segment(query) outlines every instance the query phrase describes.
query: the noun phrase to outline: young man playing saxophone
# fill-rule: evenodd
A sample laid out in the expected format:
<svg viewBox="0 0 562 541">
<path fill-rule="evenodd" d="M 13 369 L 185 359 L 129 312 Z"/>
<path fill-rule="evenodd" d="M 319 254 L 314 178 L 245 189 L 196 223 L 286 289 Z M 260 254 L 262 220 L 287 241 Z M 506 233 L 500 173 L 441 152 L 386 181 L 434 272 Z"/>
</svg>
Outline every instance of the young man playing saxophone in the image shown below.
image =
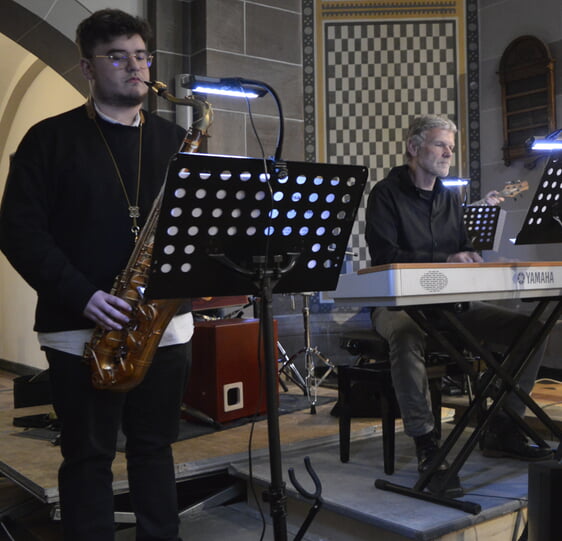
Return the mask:
<svg viewBox="0 0 562 541">
<path fill-rule="evenodd" d="M 177 541 L 179 528 L 174 464 L 171 445 L 177 438 L 180 410 L 189 364 L 188 344 L 194 328 L 190 311 L 177 315 L 167 330 L 143 382 L 127 393 L 92 388 L 90 369 L 81 356 L 95 326 L 114 331 L 126 327 L 132 311 L 127 301 L 109 293 L 116 276 L 125 268 L 139 229 L 144 223 L 164 179 L 168 160 L 180 147 L 186 130 L 140 109 L 148 91 L 149 69 L 152 57 L 147 48 L 151 33 L 147 22 L 115 9 L 104 9 L 89 16 L 77 27 L 77 43 L 81 54 L 80 67 L 91 88 L 91 97 L 85 105 L 36 124 L 24 137 L 13 158 L 0 212 L 0 247 L 14 267 L 38 293 L 35 328 L 48 361 L 55 411 L 61 424 L 61 451 L 64 458 L 59 471 L 59 489 L 64 539 L 68 541 L 113 541 L 115 528 L 111 468 L 120 426 L 127 437 L 126 454 L 131 504 L 136 515 L 137 540 Z"/>
</svg>

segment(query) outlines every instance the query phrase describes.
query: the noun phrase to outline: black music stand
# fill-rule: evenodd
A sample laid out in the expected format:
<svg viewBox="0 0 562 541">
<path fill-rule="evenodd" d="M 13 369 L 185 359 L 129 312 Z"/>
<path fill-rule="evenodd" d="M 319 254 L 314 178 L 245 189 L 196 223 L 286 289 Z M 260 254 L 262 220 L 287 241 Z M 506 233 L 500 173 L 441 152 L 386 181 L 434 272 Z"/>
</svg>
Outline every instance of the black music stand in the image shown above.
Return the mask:
<svg viewBox="0 0 562 541">
<path fill-rule="evenodd" d="M 286 541 L 286 499 L 282 473 L 276 386 L 277 372 L 273 326 L 272 294 L 319 290 L 332 290 L 336 288 L 346 249 L 368 174 L 366 167 L 294 162 L 286 162 L 280 170 L 273 161 L 238 157 L 180 153 L 173 157 L 168 168 L 165 191 L 156 232 L 146 297 L 156 299 L 222 296 L 253 293 L 261 298 L 260 324 L 265 354 L 268 429 L 271 482 L 268 496 L 276 541 Z"/>
<path fill-rule="evenodd" d="M 499 243 L 505 220 L 505 213 L 499 206 L 479 205 L 467 206 L 464 209 L 464 220 L 467 231 L 475 250 L 491 250 L 498 251 L 499 247 Z"/>
<path fill-rule="evenodd" d="M 557 243 L 562 242 L 562 152 L 553 152 L 550 156 L 538 186 L 533 200 L 529 208 L 521 230 L 516 239 L 516 244 L 528 244 Z"/>
</svg>

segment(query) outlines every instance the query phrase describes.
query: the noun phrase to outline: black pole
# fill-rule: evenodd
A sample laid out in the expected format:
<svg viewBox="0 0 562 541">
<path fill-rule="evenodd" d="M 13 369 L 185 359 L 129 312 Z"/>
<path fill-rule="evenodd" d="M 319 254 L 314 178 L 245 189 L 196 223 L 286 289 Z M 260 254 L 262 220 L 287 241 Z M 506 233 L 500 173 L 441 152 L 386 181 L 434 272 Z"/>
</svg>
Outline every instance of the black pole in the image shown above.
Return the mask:
<svg viewBox="0 0 562 541">
<path fill-rule="evenodd" d="M 285 484 L 282 478 L 282 464 L 278 409 L 277 380 L 277 368 L 274 353 L 275 342 L 272 303 L 272 289 L 270 273 L 266 270 L 262 279 L 261 328 L 265 358 L 267 405 L 267 415 L 270 463 L 271 481 L 266 499 L 270 505 L 270 513 L 272 517 L 275 541 L 287 541 L 286 515 L 287 517 Z"/>
</svg>

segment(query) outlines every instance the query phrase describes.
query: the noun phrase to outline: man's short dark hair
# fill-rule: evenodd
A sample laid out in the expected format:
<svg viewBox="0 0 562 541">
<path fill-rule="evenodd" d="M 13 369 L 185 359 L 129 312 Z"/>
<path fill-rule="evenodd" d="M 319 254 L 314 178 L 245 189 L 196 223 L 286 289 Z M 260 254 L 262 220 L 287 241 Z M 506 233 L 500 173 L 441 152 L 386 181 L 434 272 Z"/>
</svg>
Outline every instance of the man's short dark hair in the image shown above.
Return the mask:
<svg viewBox="0 0 562 541">
<path fill-rule="evenodd" d="M 110 9 L 109 8 L 94 12 L 79 24 L 76 31 L 76 40 L 81 56 L 85 58 L 91 58 L 95 47 L 100 43 L 107 43 L 118 37 L 123 36 L 131 37 L 136 34 L 140 35 L 144 42 L 148 43 L 152 36 L 152 32 L 149 24 L 146 20 L 131 15 L 118 9 Z"/>
</svg>

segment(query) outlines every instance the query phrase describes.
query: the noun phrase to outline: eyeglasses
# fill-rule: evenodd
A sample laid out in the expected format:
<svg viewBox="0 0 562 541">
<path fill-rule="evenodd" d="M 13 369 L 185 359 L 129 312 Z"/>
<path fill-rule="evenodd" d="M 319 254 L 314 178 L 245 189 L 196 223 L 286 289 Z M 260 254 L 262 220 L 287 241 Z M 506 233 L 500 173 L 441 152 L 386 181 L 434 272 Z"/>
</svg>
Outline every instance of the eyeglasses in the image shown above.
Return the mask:
<svg viewBox="0 0 562 541">
<path fill-rule="evenodd" d="M 124 52 L 116 52 L 105 55 L 94 55 L 95 58 L 107 58 L 115 68 L 121 69 L 126 68 L 132 58 L 134 58 L 141 68 L 147 67 L 151 66 L 154 55 L 144 51 L 129 54 Z"/>
</svg>

